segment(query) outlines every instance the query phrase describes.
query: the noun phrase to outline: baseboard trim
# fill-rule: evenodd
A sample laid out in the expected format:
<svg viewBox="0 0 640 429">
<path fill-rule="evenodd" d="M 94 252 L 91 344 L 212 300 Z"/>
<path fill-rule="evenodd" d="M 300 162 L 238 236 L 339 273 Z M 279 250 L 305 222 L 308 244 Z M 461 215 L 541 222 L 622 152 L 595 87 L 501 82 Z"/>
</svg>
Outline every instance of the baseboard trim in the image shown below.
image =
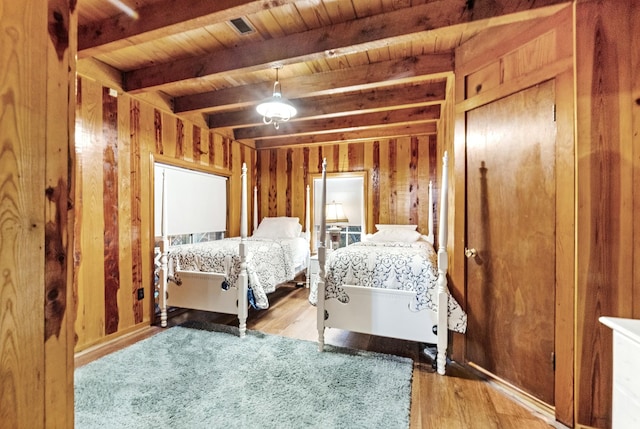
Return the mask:
<svg viewBox="0 0 640 429">
<path fill-rule="evenodd" d="M 544 402 L 492 373 L 477 365 L 472 362 L 469 362 L 465 365 L 479 376 L 484 378 L 491 386 L 511 397 L 530 410 L 555 427 L 563 429 L 568 427 L 556 420 L 555 415 L 555 407 Z"/>
<path fill-rule="evenodd" d="M 126 330 L 106 336 L 100 341 L 75 353 L 74 356 L 74 363 L 75 367 L 81 366 L 91 361 L 122 347 L 122 343 L 132 343 L 152 335 L 163 328 L 153 326 L 148 323 L 136 325 Z"/>
</svg>

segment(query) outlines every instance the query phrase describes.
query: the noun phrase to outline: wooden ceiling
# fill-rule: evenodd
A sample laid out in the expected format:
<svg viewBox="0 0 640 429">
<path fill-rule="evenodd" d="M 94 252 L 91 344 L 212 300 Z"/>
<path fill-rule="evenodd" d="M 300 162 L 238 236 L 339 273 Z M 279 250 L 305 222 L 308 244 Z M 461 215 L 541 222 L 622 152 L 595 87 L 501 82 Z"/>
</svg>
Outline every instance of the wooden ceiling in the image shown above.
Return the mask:
<svg viewBox="0 0 640 429">
<path fill-rule="evenodd" d="M 176 114 L 202 120 L 210 127 L 232 134 L 236 140 L 254 142 L 258 149 L 295 144 L 310 144 L 374 139 L 436 133 L 448 85 L 453 84 L 454 49 L 487 28 L 544 17 L 556 11 L 562 0 L 195 0 L 79 0 L 78 5 L 78 71 L 90 75 L 97 71 L 110 76 L 119 88 L 129 93 L 164 101 Z M 279 67 L 279 78 L 283 95 L 297 107 L 298 115 L 277 129 L 271 125 L 264 125 L 254 106 L 272 93 L 275 76 L 275 67 Z M 230 22 L 239 19 L 250 28 L 250 33 L 241 34 Z"/>
</svg>

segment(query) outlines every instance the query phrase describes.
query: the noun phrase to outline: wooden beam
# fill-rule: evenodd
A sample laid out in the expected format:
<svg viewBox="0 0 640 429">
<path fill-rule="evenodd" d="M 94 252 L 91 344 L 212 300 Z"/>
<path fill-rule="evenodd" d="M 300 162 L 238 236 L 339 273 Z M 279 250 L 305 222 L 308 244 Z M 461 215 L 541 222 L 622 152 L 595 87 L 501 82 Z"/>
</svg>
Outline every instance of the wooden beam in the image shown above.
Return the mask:
<svg viewBox="0 0 640 429">
<path fill-rule="evenodd" d="M 426 135 L 436 134 L 437 130 L 437 126 L 435 122 L 426 122 L 426 123 L 406 125 L 398 127 L 379 128 L 374 130 L 370 129 L 365 129 L 354 131 L 332 133 L 281 138 L 277 139 L 256 140 L 256 149 L 261 150 L 296 145 L 312 146 L 321 144 L 366 141 L 401 137 L 405 136 Z"/>
<path fill-rule="evenodd" d="M 368 113 L 380 111 L 442 104 L 445 99 L 445 82 L 429 83 L 422 85 L 416 85 L 399 88 L 375 90 L 364 93 L 345 94 L 338 97 L 331 97 L 313 98 L 292 100 L 298 111 L 297 118 L 314 119 L 335 117 L 358 113 Z M 253 108 L 240 111 L 215 113 L 209 116 L 208 123 L 210 128 L 241 127 L 255 126 L 263 124 L 262 119 Z"/>
<path fill-rule="evenodd" d="M 281 138 L 294 135 L 311 135 L 355 131 L 367 127 L 377 127 L 392 125 L 396 126 L 416 123 L 431 122 L 440 118 L 440 105 L 430 106 L 353 115 L 326 119 L 308 120 L 281 123 L 277 131 L 273 125 L 265 125 L 235 130 L 235 140 L 251 139 L 258 140 Z"/>
<path fill-rule="evenodd" d="M 453 72 L 454 58 L 452 53 L 417 56 L 365 65 L 348 69 L 319 73 L 280 80 L 283 95 L 290 99 L 339 94 L 347 92 L 370 90 L 370 89 L 444 78 Z M 265 84 L 247 85 L 174 98 L 174 113 L 180 113 L 191 111 L 209 111 L 224 110 L 252 106 L 272 94 L 272 83 Z"/>
<path fill-rule="evenodd" d="M 465 9 L 466 0 L 456 0 L 444 3 L 440 2 L 425 4 L 315 29 L 236 48 L 229 49 L 131 71 L 126 74 L 127 91 L 134 92 L 154 88 L 159 89 L 171 83 L 240 70 L 247 72 L 263 70 L 275 64 L 286 65 L 306 61 L 318 60 L 388 46 L 394 37 L 394 43 L 404 43 L 422 38 L 427 31 L 456 24 L 470 21 L 473 15 Z"/>
<path fill-rule="evenodd" d="M 391 44 L 407 43 L 421 39 L 426 35 L 437 35 L 438 31 L 463 31 L 531 19 L 532 14 L 528 3 L 508 4 L 498 8 L 486 8 L 482 11 L 469 9 L 467 0 L 451 0 L 446 2 L 433 2 L 319 28 L 244 46 L 130 71 L 126 73 L 126 91 L 136 92 L 152 89 L 161 89 L 173 83 L 241 70 L 246 73 L 263 70 L 268 67 L 325 59 L 387 47 Z M 535 7 L 564 3 L 559 0 L 545 0 Z M 541 7 L 535 15 L 548 13 Z"/>
<path fill-rule="evenodd" d="M 78 31 L 78 57 L 83 58 L 103 54 L 137 44 L 141 44 L 162 37 L 199 28 L 217 22 L 222 22 L 261 11 L 269 7 L 272 2 L 265 0 L 181 0 L 180 7 L 176 7 L 174 0 L 162 0 L 143 6 L 137 10 L 138 18 L 132 17 L 125 13 L 110 17 L 100 21 L 92 22 L 79 26 Z M 278 6 L 294 3 L 294 0 L 278 0 Z M 170 11 L 170 13 L 159 13 L 159 11 Z"/>
</svg>

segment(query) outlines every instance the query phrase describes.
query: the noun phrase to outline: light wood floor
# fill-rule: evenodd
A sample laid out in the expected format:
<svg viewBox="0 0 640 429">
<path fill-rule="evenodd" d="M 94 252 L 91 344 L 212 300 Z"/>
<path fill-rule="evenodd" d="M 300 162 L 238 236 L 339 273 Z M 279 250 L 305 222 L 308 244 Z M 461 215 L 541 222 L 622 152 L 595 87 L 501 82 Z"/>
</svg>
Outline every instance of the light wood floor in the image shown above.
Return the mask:
<svg viewBox="0 0 640 429">
<path fill-rule="evenodd" d="M 419 343 L 372 336 L 331 329 L 327 329 L 325 340 L 327 344 L 362 349 L 408 357 L 414 360 L 410 429 L 424 429 L 429 428 L 450 429 L 473 428 L 517 429 L 560 428 L 565 427 L 553 422 L 552 418 L 520 402 L 482 379 L 472 371 L 454 362 L 447 369 L 447 375 L 441 376 L 432 370 L 431 359 L 423 353 Z M 269 296 L 271 307 L 267 310 L 249 312 L 248 329 L 305 340 L 316 341 L 317 337 L 315 308 L 307 303 L 308 289 L 284 286 Z M 100 347 L 77 354 L 75 361 L 77 367 L 161 331 L 162 327 L 152 326 Z M 203 320 L 237 326 L 237 320 L 233 316 L 190 310 L 176 315 L 169 320 L 171 326 L 193 319 Z"/>
</svg>

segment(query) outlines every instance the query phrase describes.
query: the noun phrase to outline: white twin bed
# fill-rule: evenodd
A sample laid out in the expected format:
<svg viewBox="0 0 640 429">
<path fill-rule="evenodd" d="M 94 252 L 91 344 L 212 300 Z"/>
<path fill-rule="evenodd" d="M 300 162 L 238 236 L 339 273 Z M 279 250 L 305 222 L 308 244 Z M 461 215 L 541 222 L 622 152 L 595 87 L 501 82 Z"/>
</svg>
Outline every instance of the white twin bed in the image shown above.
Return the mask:
<svg viewBox="0 0 640 429">
<path fill-rule="evenodd" d="M 167 308 L 175 307 L 202 310 L 237 315 L 239 320 L 239 331 L 242 338 L 246 332 L 246 322 L 249 304 L 259 309 L 267 309 L 269 304 L 267 295 L 275 290 L 280 284 L 291 281 L 307 269 L 309 257 L 309 206 L 307 189 L 307 210 L 306 227 L 304 233 L 297 217 L 265 217 L 255 230 L 252 237 L 247 237 L 246 164 L 242 166 L 241 233 L 238 237 L 193 244 L 170 246 L 166 235 L 165 212 L 166 189 L 163 185 L 162 236 L 160 240 L 160 261 L 158 273 L 159 302 L 161 326 L 167 327 Z M 257 211 L 254 211 L 254 225 L 257 225 Z"/>
<path fill-rule="evenodd" d="M 416 231 L 416 225 L 376 225 L 378 231 L 361 242 L 327 253 L 324 246 L 326 230 L 325 212 L 321 214 L 318 259 L 320 270 L 317 283 L 311 285 L 309 299 L 317 308 L 318 349 L 324 350 L 324 332 L 326 328 L 334 328 L 437 345 L 436 367 L 439 374 L 445 374 L 449 330 L 462 333 L 466 330 L 467 316 L 449 292 L 447 285 L 448 159 L 445 151 L 443 160 L 437 254 L 433 246 L 433 207 L 431 184 L 429 190 L 429 234 L 423 235 Z M 162 327 L 167 325 L 167 310 L 170 306 L 238 315 L 240 336 L 245 336 L 249 301 L 257 308 L 268 308 L 267 296 L 280 284 L 292 280 L 307 268 L 308 263 L 310 221 L 309 187 L 307 187 L 305 234 L 296 217 L 264 218 L 251 237 L 247 237 L 247 218 L 246 165 L 242 167 L 241 237 L 198 244 L 169 247 L 167 237 L 163 235 L 160 241 L 159 302 Z M 326 204 L 326 161 L 322 171 L 321 208 Z M 257 212 L 254 210 L 254 225 L 257 225 Z"/>
<path fill-rule="evenodd" d="M 311 285 L 310 300 L 317 308 L 317 320 L 319 351 L 323 350 L 325 328 L 334 328 L 375 335 L 428 343 L 437 344 L 437 356 L 436 363 L 438 373 L 445 374 L 446 357 L 449 330 L 465 333 L 467 318 L 461 307 L 449 293 L 447 286 L 447 276 L 448 257 L 446 249 L 447 239 L 448 160 L 446 152 L 443 159 L 438 248 L 437 255 L 433 245 L 433 215 L 429 212 L 429 235 L 425 236 L 416 231 L 416 225 L 377 225 L 378 231 L 365 241 L 332 251 L 328 256 L 324 246 L 326 221 L 323 213 L 320 224 L 321 237 L 319 241 L 318 256 L 320 270 L 318 283 Z M 321 197 L 323 207 L 326 201 L 326 175 L 323 164 Z M 431 211 L 433 206 L 430 192 L 429 205 Z"/>
</svg>

